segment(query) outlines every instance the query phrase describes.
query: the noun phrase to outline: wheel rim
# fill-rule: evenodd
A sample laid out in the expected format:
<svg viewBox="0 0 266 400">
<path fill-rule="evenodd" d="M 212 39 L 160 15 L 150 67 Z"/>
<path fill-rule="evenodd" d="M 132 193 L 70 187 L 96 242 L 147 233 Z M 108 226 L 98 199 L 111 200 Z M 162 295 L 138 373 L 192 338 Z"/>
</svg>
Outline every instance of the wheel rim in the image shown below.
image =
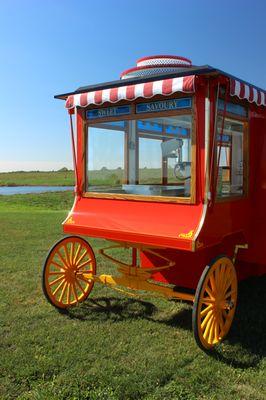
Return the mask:
<svg viewBox="0 0 266 400">
<path fill-rule="evenodd" d="M 197 315 L 197 322 L 199 338 L 203 346 L 208 349 L 219 343 L 227 334 L 231 326 L 234 316 L 237 299 L 237 278 L 234 266 L 231 260 L 226 257 L 221 257 L 212 265 L 207 274 L 203 283 L 200 293 Z"/>
<path fill-rule="evenodd" d="M 95 266 L 96 264 L 94 254 L 89 244 L 81 238 L 75 237 L 69 237 L 71 238 L 66 238 L 56 244 L 50 253 L 46 261 L 44 275 L 45 289 L 49 299 L 52 303 L 54 305 L 60 308 L 67 308 L 85 300 L 92 289 L 93 285 L 93 275 L 95 275 Z"/>
</svg>

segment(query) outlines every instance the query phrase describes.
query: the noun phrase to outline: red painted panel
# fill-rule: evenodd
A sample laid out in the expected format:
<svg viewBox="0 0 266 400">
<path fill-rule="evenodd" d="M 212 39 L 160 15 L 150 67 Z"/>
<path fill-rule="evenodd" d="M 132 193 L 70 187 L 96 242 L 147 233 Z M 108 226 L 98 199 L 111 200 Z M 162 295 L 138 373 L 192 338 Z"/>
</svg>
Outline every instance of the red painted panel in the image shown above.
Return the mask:
<svg viewBox="0 0 266 400">
<path fill-rule="evenodd" d="M 212 208 L 208 208 L 204 225 L 200 234 L 200 241 L 210 246 L 221 242 L 225 237 L 242 232 L 243 237 L 247 239 L 249 234 L 250 204 L 249 199 L 242 199 L 240 200 L 232 200 L 217 202 Z M 241 242 L 243 243 L 243 238 Z"/>
<path fill-rule="evenodd" d="M 212 257 L 207 250 L 200 251 L 196 253 L 190 253 L 178 250 L 168 249 L 163 250 L 159 250 L 160 255 L 168 258 L 172 261 L 175 261 L 176 265 L 168 269 L 163 270 L 152 275 L 152 279 L 159 282 L 173 284 L 179 287 L 192 289 L 196 289 L 199 280 L 203 270 Z M 165 265 L 165 261 L 160 260 L 158 257 L 144 251 L 145 252 L 141 252 L 141 267 L 151 268 Z"/>
<path fill-rule="evenodd" d="M 265 253 L 266 243 L 266 112 L 265 108 L 253 106 L 250 115 L 250 196 L 249 243 L 249 250 L 241 252 L 241 260 L 252 265 L 251 273 L 259 276 L 262 272 L 266 273 L 266 257 Z"/>
<path fill-rule="evenodd" d="M 70 233 L 75 233 L 104 238 L 117 241 L 126 241 L 154 245 L 161 247 L 171 247 L 192 250 L 192 238 L 185 239 L 179 236 L 196 230 L 202 214 L 202 204 L 196 205 L 161 203 L 137 201 L 84 198 L 79 198 L 76 203 L 72 214 L 71 223 L 66 222 L 64 225 L 64 231 Z"/>
</svg>

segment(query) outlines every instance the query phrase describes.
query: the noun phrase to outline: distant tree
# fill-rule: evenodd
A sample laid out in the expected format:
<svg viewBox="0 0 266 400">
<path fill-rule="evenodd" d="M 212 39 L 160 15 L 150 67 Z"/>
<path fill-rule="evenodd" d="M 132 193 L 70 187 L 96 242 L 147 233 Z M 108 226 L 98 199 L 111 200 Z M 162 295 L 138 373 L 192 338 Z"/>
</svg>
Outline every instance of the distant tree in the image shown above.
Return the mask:
<svg viewBox="0 0 266 400">
<path fill-rule="evenodd" d="M 62 167 L 62 168 L 57 171 L 60 172 L 67 172 L 68 170 L 68 168 L 66 167 Z"/>
</svg>

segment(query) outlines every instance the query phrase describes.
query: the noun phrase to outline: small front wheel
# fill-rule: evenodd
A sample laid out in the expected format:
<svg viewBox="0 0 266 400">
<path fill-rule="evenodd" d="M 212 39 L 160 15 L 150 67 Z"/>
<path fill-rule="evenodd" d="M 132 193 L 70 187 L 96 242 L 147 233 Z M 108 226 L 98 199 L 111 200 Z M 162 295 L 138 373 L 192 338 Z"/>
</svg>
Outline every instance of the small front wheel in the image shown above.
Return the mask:
<svg viewBox="0 0 266 400">
<path fill-rule="evenodd" d="M 62 239 L 53 246 L 49 252 L 44 264 L 43 271 L 43 276 L 42 283 L 43 291 L 48 301 L 57 308 L 64 309 L 86 300 L 93 287 L 94 282 L 93 277 L 96 273 L 96 262 L 93 250 L 89 244 L 82 238 L 75 236 L 71 236 Z"/>
<path fill-rule="evenodd" d="M 196 342 L 204 350 L 209 350 L 222 341 L 229 331 L 234 317 L 237 300 L 237 277 L 234 265 L 228 257 L 224 256 L 218 256 L 213 263 L 205 268 L 199 281 L 196 292 L 194 301 L 192 318 L 193 330 Z"/>
</svg>

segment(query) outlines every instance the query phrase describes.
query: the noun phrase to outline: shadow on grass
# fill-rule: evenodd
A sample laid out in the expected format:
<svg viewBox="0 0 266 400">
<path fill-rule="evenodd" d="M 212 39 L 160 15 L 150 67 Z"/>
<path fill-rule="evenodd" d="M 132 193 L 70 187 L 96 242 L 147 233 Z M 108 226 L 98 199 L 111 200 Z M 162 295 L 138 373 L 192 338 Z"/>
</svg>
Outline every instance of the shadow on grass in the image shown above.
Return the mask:
<svg viewBox="0 0 266 400">
<path fill-rule="evenodd" d="M 73 318 L 85 321 L 94 319 L 92 320 L 104 321 L 108 320 L 119 321 L 131 319 L 148 318 L 154 314 L 158 310 L 153 304 L 148 302 L 130 298 L 106 297 L 99 297 L 95 298 L 92 298 L 76 307 L 63 312 L 68 315 L 69 318 Z"/>
<path fill-rule="evenodd" d="M 220 360 L 237 368 L 245 368 L 256 367 L 266 355 L 266 313 L 265 309 L 266 301 L 266 276 L 249 279 L 240 283 L 239 286 L 238 305 L 234 321 L 226 341 L 231 346 L 224 346 L 218 347 L 217 351 L 212 354 Z"/>
<path fill-rule="evenodd" d="M 253 278 L 240 283 L 239 288 L 239 292 L 238 305 L 236 315 L 228 337 L 225 342 L 214 351 L 208 354 L 216 359 L 236 368 L 244 369 L 257 366 L 266 354 L 266 317 L 265 313 L 266 295 L 266 276 L 258 278 Z M 129 319 L 147 319 L 156 323 L 164 324 L 172 327 L 192 331 L 192 311 L 191 307 L 186 306 L 180 310 L 170 315 L 156 315 L 158 310 L 152 303 L 131 298 L 107 297 L 99 297 L 90 299 L 78 307 L 71 309 L 66 312 L 69 318 L 76 318 L 80 320 L 95 320 L 104 321 L 108 320 L 119 321 Z"/>
</svg>

